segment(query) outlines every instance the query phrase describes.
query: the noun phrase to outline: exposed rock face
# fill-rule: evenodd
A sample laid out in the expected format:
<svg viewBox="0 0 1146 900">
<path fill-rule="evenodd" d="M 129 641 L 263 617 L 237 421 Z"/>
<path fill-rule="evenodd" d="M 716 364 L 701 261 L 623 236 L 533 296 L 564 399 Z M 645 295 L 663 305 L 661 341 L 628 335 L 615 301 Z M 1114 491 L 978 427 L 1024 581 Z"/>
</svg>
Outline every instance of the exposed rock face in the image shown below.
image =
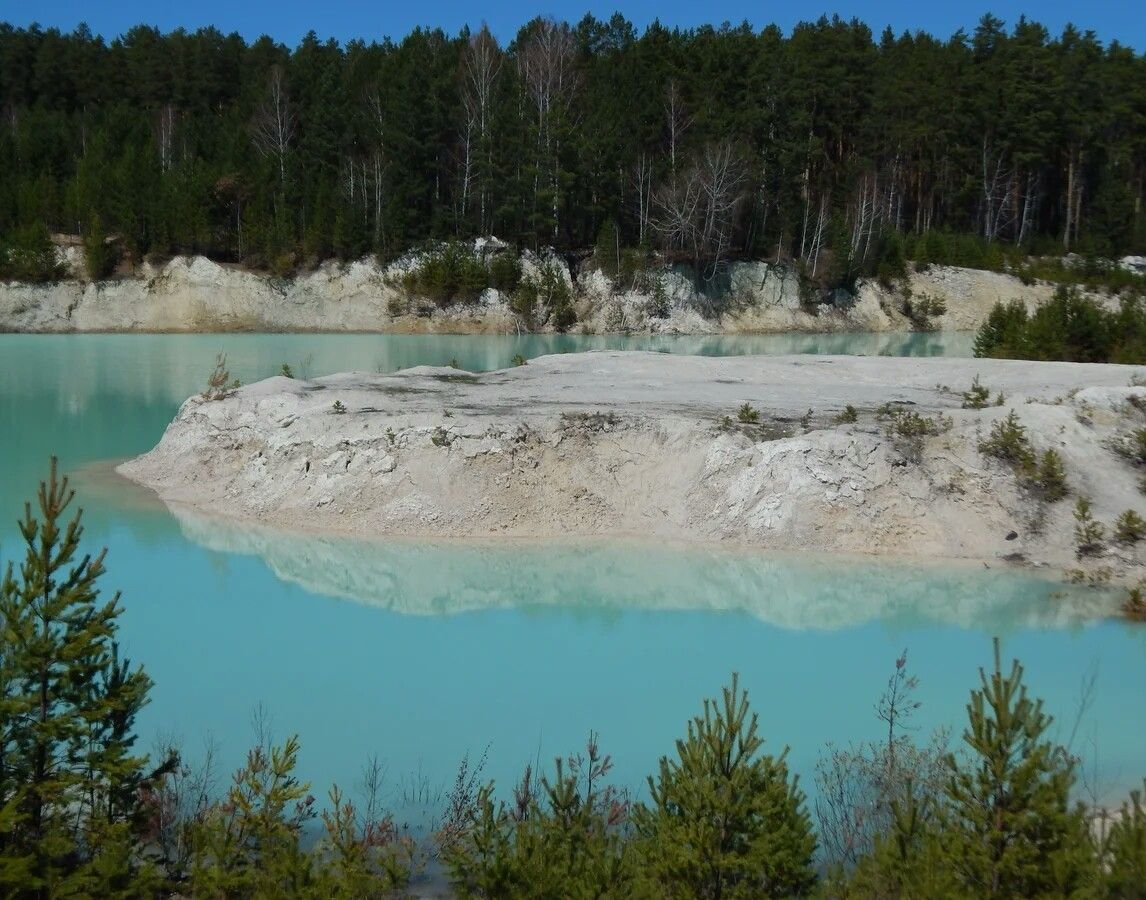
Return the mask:
<svg viewBox="0 0 1146 900">
<path fill-rule="evenodd" d="M 217 401 L 190 398 L 154 450 L 120 468 L 128 477 L 154 488 L 164 500 L 242 521 L 360 535 L 486 536 L 631 535 L 703 542 L 730 542 L 782 550 L 878 554 L 924 558 L 990 560 L 1013 554 L 1062 568 L 1075 565 L 1071 500 L 1042 507 L 1021 490 L 1012 471 L 976 449 L 992 424 L 1013 409 L 1039 451 L 1053 447 L 1063 455 L 1072 489 L 1093 499 L 1097 518 L 1110 522 L 1128 507 L 1146 515 L 1134 468 L 1107 448 L 1112 438 L 1146 422 L 1137 407 L 1146 403 L 1146 389 L 1128 387 L 1131 367 L 981 360 L 843 358 L 697 358 L 645 353 L 593 353 L 540 358 L 523 367 L 480 375 L 424 367 L 389 376 L 342 375 L 306 382 L 273 377 Z M 910 447 L 874 415 L 888 401 L 950 426 Z M 1009 399 L 1005 407 L 963 411 L 958 394 L 975 376 Z M 1139 569 L 1136 551 L 1112 548 L 1101 563 L 1128 577 Z M 739 425 L 735 413 L 745 401 L 759 409 L 760 424 Z M 847 403 L 860 410 L 857 424 L 837 424 L 834 417 Z"/>
<path fill-rule="evenodd" d="M 346 265 L 331 263 L 292 279 L 279 279 L 197 258 L 177 258 L 159 268 L 144 264 L 135 277 L 96 283 L 70 279 L 53 285 L 0 284 L 0 332 L 114 332 L 317 331 L 510 333 L 524 325 L 510 309 L 507 298 L 494 290 L 486 291 L 478 302 L 439 309 L 429 302 L 410 302 L 399 282 L 411 259 L 401 260 L 384 270 L 369 259 Z M 756 263 L 734 263 L 730 269 L 728 294 L 716 305 L 704 299 L 688 279 L 669 273 L 663 275 L 659 298 L 649 288 L 621 290 L 599 271 L 587 271 L 574 280 L 563 260 L 552 260 L 571 289 L 583 330 L 600 333 L 628 330 L 674 333 L 749 333 L 859 331 L 909 331 L 915 326 L 901 313 L 902 297 L 867 283 L 847 302 L 820 303 L 801 297 L 796 273 L 788 267 Z M 1019 297 L 1032 306 L 1051 295 L 1047 285 L 1026 287 L 1008 275 L 935 266 L 908 281 L 914 296 L 931 295 L 943 300 L 948 312 L 934 323 L 945 330 L 977 329 L 996 300 Z M 525 275 L 538 272 L 538 259 L 528 255 L 522 260 Z"/>
<path fill-rule="evenodd" d="M 175 259 L 158 269 L 144 265 L 137 277 L 97 283 L 66 281 L 51 286 L 0 284 L 0 331 L 39 332 L 139 331 L 144 332 L 279 331 L 360 331 L 409 330 L 506 331 L 510 324 L 508 310 L 498 301 L 437 315 L 435 321 L 415 316 L 391 316 L 389 303 L 400 294 L 373 262 L 363 261 L 344 267 L 332 263 L 294 279 L 276 279 L 195 257 Z"/>
</svg>

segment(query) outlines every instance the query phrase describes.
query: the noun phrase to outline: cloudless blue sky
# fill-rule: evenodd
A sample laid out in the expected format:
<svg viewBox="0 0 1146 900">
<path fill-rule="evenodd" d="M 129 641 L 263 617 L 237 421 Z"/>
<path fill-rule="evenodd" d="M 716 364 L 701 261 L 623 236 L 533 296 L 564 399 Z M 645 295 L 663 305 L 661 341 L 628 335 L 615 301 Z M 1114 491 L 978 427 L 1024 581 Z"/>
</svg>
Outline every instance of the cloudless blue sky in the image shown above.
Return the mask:
<svg viewBox="0 0 1146 900">
<path fill-rule="evenodd" d="M 484 4 L 454 0 L 422 0 L 413 3 L 388 0 L 277 0 L 195 0 L 188 2 L 137 0 L 0 0 L 0 19 L 23 27 L 34 22 L 68 31 L 85 20 L 93 31 L 111 38 L 142 22 L 167 30 L 213 25 L 225 32 L 237 31 L 250 40 L 264 33 L 293 47 L 312 28 L 321 38 L 334 37 L 340 41 L 404 36 L 416 25 L 439 26 L 453 34 L 466 24 L 476 27 L 484 20 L 501 40 L 509 40 L 520 25 L 538 13 L 575 22 L 588 12 L 605 19 L 618 10 L 641 30 L 656 17 L 669 26 L 690 27 L 706 23 L 750 21 L 756 28 L 775 21 L 787 33 L 795 23 L 837 13 L 844 18 L 858 17 L 878 33 L 888 24 L 896 31 L 922 29 L 945 38 L 961 27 L 970 31 L 983 13 L 989 10 L 1011 25 L 1022 13 L 1044 24 L 1056 35 L 1068 21 L 1084 30 L 1091 29 L 1106 43 L 1116 39 L 1141 51 L 1146 45 L 1146 20 L 1140 0 L 1093 0 L 1083 4 L 1061 0 L 1001 0 L 980 7 L 965 2 L 914 0 L 836 0 L 830 5 L 731 0 L 721 3 L 674 0 L 634 0 L 606 3 L 583 0 L 541 0 L 536 4 L 493 0 Z"/>
</svg>

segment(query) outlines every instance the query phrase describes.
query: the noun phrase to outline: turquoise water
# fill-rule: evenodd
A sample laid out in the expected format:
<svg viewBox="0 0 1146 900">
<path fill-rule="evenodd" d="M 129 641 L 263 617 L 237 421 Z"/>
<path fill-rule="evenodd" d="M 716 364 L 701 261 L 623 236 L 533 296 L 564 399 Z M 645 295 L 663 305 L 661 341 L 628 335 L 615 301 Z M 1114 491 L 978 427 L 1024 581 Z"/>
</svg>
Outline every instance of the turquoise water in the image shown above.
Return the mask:
<svg viewBox="0 0 1146 900">
<path fill-rule="evenodd" d="M 616 779 L 637 789 L 706 697 L 738 670 L 761 716 L 762 730 L 775 750 L 788 743 L 793 764 L 808 780 L 824 744 L 879 737 L 873 707 L 902 648 L 920 679 L 918 727 L 961 726 L 965 700 L 996 634 L 1026 664 L 1031 687 L 1058 717 L 1060 733 L 1097 768 L 1100 793 L 1115 795 L 1146 775 L 1146 629 L 1088 618 L 1051 583 L 995 570 L 877 564 L 866 560 L 787 557 L 631 543 L 363 543 L 291 536 L 186 516 L 178 520 L 139 491 L 128 489 L 95 464 L 152 447 L 184 397 L 201 387 L 219 349 L 228 353 L 233 373 L 245 381 L 274 373 L 284 361 L 316 375 L 342 369 L 374 370 L 451 360 L 473 369 L 506 365 L 514 355 L 597 346 L 652 346 L 672 352 L 966 352 L 937 336 L 855 337 L 633 339 L 246 335 L 242 336 L 0 336 L 0 555 L 9 559 L 18 549 L 14 521 L 54 452 L 77 477 L 92 542 L 109 546 L 107 588 L 123 590 L 122 642 L 157 682 L 140 725 L 146 746 L 161 736 L 180 739 L 193 759 L 212 740 L 224 771 L 236 767 L 253 736 L 252 714 L 261 705 L 278 737 L 298 732 L 303 742 L 302 771 L 322 793 L 332 780 L 352 788 L 366 759 L 375 753 L 386 767 L 393 806 L 426 805 L 445 786 L 462 754 L 489 752 L 486 774 L 506 782 L 528 761 L 576 751 L 592 728 L 617 762 Z M 1095 671 L 1097 690 L 1076 730 L 1081 684 Z"/>
</svg>

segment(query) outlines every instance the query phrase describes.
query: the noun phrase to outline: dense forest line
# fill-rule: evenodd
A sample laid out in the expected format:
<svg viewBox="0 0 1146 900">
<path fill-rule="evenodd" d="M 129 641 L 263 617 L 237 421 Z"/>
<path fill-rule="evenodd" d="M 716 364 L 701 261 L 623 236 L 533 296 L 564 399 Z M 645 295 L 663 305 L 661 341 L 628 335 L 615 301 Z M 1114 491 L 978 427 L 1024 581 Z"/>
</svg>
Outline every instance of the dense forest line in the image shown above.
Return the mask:
<svg viewBox="0 0 1146 900">
<path fill-rule="evenodd" d="M 1073 250 L 1108 255 L 1142 250 L 1146 243 L 1146 57 L 1069 26 L 1056 38 L 1034 21 L 1003 22 L 987 14 L 970 35 L 874 34 L 863 22 L 821 18 L 784 34 L 776 26 L 670 29 L 655 23 L 640 33 L 618 13 L 606 22 L 587 16 L 575 25 L 534 18 L 504 48 L 487 28 L 451 36 L 437 29 L 417 29 L 399 41 L 323 41 L 311 33 L 293 50 L 264 37 L 252 42 L 211 29 L 164 34 L 143 25 L 109 42 L 81 27 L 73 33 L 0 25 L 0 233 L 10 250 L 37 245 L 45 229 L 84 234 L 98 246 L 111 233 L 130 260 L 188 252 L 285 271 L 331 257 L 394 256 L 426 240 L 495 234 L 520 247 L 585 248 L 602 239 L 710 267 L 735 257 L 796 259 L 814 273 L 826 251 L 843 278 L 881 258 L 897 259 L 923 247 L 924 236 L 957 235 L 1045 254 Z M 111 270 L 115 253 L 98 262 Z"/>
<path fill-rule="evenodd" d="M 1146 804 L 1137 790 L 1117 810 L 1101 810 L 1071 748 L 1052 739 L 1052 719 L 1028 693 L 1018 661 L 1004 669 L 996 640 L 993 668 L 980 669 L 959 743 L 952 745 L 945 730 L 918 741 L 911 715 L 921 704 L 903 652 L 875 709 L 885 740 L 832 748 L 818 765 L 811 805 L 779 747 L 766 749 L 760 721 L 736 679 L 700 711 L 648 780 L 645 800 L 610 782 L 611 760 L 591 733 L 585 749 L 500 791 L 482 779 L 483 760 L 464 760 L 433 826 L 420 838 L 384 810 L 380 764 L 367 768 L 360 804 L 333 787 L 324 807 L 295 773 L 301 745 L 296 737 L 277 745 L 265 731 L 229 783 L 217 778 L 211 761 L 189 768 L 173 747 L 150 759 L 136 747 L 135 721 L 153 686 L 144 669 L 121 657 L 117 643 L 119 596 L 101 597 L 105 555 L 84 555 L 82 512 L 69 513 L 75 496 L 53 461 L 48 478 L 20 521 L 24 558 L 10 561 L 0 580 L 0 885 L 10 898 L 86 897 L 349 898 L 399 897 L 428 863 L 441 869 L 458 897 L 738 897 L 1142 898 L 1146 875 Z M 1091 809 L 1075 799 L 1090 790 Z"/>
</svg>

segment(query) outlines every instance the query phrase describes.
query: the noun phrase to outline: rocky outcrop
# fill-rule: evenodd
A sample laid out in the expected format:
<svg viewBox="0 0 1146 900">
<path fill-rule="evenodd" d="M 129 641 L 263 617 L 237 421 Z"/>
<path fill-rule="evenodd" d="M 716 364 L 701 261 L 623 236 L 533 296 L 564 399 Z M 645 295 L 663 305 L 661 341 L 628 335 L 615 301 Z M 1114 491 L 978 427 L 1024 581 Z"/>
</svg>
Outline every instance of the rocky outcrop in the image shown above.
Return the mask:
<svg viewBox="0 0 1146 900">
<path fill-rule="evenodd" d="M 1020 486 L 1011 470 L 978 452 L 979 441 L 997 420 L 1013 410 L 1038 448 L 1059 450 L 1074 492 L 1092 497 L 1096 516 L 1109 522 L 1128 507 L 1146 515 L 1135 470 L 1109 449 L 1118 436 L 1141 424 L 1146 389 L 1128 386 L 1132 368 L 986 360 L 843 358 L 670 358 L 654 353 L 590 353 L 542 358 L 522 367 L 480 375 L 424 367 L 388 376 L 344 375 L 303 382 L 277 377 L 239 390 L 221 400 L 188 399 L 156 448 L 120 470 L 171 503 L 239 521 L 357 536 L 629 536 L 802 551 L 874 554 L 930 559 L 1019 560 L 1060 570 L 1075 564 L 1071 503 L 1039 504 Z M 932 420 L 939 433 L 914 441 L 897 433 L 876 411 L 888 404 Z M 976 375 L 1008 402 L 985 410 L 961 410 L 959 395 Z M 1137 552 L 1111 546 L 1101 562 L 1118 578 L 1138 573 Z M 738 423 L 737 409 L 746 402 L 758 410 L 759 423 Z M 858 421 L 841 425 L 836 417 L 850 404 Z"/>
<path fill-rule="evenodd" d="M 202 332 L 263 331 L 509 333 L 522 330 L 526 325 L 511 309 L 508 297 L 488 289 L 476 303 L 441 307 L 409 297 L 401 284 L 402 274 L 416 261 L 412 256 L 383 269 L 370 259 L 346 265 L 330 263 L 291 279 L 280 279 L 196 257 L 180 257 L 160 266 L 144 264 L 134 276 L 93 284 L 77 278 L 50 285 L 0 284 L 0 332 Z M 563 260 L 552 259 L 573 293 L 581 330 L 597 334 L 627 331 L 684 334 L 864 331 L 909 331 L 918 326 L 905 313 L 905 292 L 885 290 L 875 283 L 862 284 L 854 297 L 843 292 L 827 301 L 801 295 L 799 280 L 792 268 L 761 263 L 734 263 L 719 301 L 708 300 L 689 279 L 670 272 L 656 277 L 660 285 L 624 290 L 595 269 L 573 278 Z M 943 301 L 947 311 L 932 324 L 947 331 L 976 329 L 998 299 L 1020 298 L 1032 306 L 1050 296 L 1049 285 L 1026 286 L 1010 275 L 934 266 L 908 279 L 910 297 L 931 296 Z M 522 262 L 526 275 L 537 268 L 537 260 L 528 254 Z"/>
<path fill-rule="evenodd" d="M 99 283 L 67 281 L 45 286 L 9 284 L 0 286 L 0 331 L 33 332 L 151 332 L 459 330 L 465 332 L 504 331 L 511 327 L 504 304 L 476 305 L 433 317 L 391 316 L 390 303 L 400 292 L 387 281 L 387 273 L 368 260 L 344 266 L 329 264 L 293 279 L 277 279 L 196 257 L 174 259 L 160 268 L 144 265 L 137 276 Z"/>
</svg>

